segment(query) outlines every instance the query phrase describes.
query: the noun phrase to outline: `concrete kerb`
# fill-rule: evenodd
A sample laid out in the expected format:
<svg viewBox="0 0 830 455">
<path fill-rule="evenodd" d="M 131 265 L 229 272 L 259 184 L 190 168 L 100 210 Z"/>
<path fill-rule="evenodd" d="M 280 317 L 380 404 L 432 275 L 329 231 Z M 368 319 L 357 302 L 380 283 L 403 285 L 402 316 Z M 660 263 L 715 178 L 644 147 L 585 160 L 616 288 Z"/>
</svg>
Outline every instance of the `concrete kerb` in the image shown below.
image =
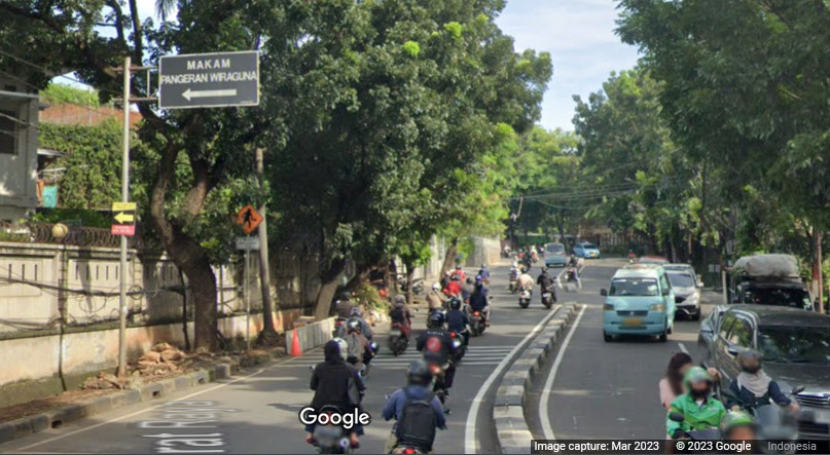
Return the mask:
<svg viewBox="0 0 830 455">
<path fill-rule="evenodd" d="M 199 385 L 226 379 L 239 370 L 239 365 L 233 364 L 219 364 L 209 368 L 200 370 L 184 375 L 145 384 L 132 389 L 128 389 L 98 397 L 90 398 L 53 410 L 0 424 L 0 444 L 31 435 L 52 428 L 57 428 L 67 423 L 87 417 L 145 401 L 149 401 L 166 396 L 174 392 L 187 389 Z M 264 363 L 273 358 L 267 353 L 254 358 L 255 364 Z"/>
<path fill-rule="evenodd" d="M 577 304 L 569 303 L 563 306 L 556 315 L 528 346 L 519 358 L 515 360 L 500 381 L 497 391 L 492 414 L 500 447 L 503 454 L 514 454 L 529 453 L 532 435 L 524 415 L 525 399 L 532 386 L 533 381 L 556 344 L 564 335 L 565 330 L 577 314 Z"/>
</svg>

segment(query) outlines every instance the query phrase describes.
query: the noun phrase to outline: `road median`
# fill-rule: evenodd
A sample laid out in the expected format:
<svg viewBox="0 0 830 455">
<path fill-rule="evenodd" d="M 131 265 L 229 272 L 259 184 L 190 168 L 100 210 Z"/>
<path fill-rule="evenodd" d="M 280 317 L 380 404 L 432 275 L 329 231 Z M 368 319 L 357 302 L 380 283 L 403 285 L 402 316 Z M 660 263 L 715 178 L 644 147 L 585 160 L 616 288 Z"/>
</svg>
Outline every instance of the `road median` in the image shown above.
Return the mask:
<svg viewBox="0 0 830 455">
<path fill-rule="evenodd" d="M 512 364 L 502 378 L 496 393 L 492 415 L 496 430 L 496 435 L 502 453 L 507 454 L 529 453 L 532 437 L 525 416 L 526 399 L 547 357 L 554 349 L 559 340 L 563 338 L 568 326 L 577 314 L 578 306 L 574 303 L 567 303 L 561 307 L 556 316 L 549 321 L 545 327 L 530 343 L 523 353 Z"/>
</svg>

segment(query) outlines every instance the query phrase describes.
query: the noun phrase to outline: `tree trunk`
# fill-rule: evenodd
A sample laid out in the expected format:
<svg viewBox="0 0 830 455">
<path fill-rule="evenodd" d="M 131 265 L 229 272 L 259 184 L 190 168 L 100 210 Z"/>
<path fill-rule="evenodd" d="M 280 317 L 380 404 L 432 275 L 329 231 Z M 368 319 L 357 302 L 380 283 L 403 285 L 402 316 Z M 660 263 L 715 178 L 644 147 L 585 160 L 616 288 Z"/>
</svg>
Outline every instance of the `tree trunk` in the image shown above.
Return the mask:
<svg viewBox="0 0 830 455">
<path fill-rule="evenodd" d="M 171 143 L 162 153 L 162 159 L 159 165 L 159 176 L 152 190 L 150 209 L 150 217 L 169 256 L 186 277 L 192 292 L 194 313 L 194 349 L 203 348 L 213 352 L 217 346 L 217 298 L 216 279 L 206 251 L 198 242 L 183 232 L 181 228 L 167 218 L 165 207 L 166 192 L 174 177 L 176 160 L 179 152 L 177 143 Z M 200 213 L 203 204 L 211 187 L 207 163 L 191 159 L 191 165 L 194 173 L 193 182 L 184 202 L 185 210 L 195 217 Z"/>
<path fill-rule="evenodd" d="M 450 246 L 446 251 L 439 278 L 439 282 L 445 275 L 448 272 L 453 268 L 457 251 L 458 242 L 458 238 L 453 238 L 450 242 Z"/>
<path fill-rule="evenodd" d="M 817 288 L 818 290 L 818 296 L 819 302 L 816 310 L 823 314 L 824 312 L 824 288 L 822 268 L 822 232 L 818 229 L 814 227 L 814 241 L 815 249 L 813 270 L 814 279 L 816 279 L 818 284 Z"/>
<path fill-rule="evenodd" d="M 403 260 L 403 264 L 406 270 L 406 289 L 405 296 L 407 304 L 412 304 L 412 290 L 413 286 L 414 270 L 415 268 L 410 261 Z"/>
<path fill-rule="evenodd" d="M 318 293 L 316 302 L 314 306 L 313 315 L 317 321 L 327 318 L 330 314 L 332 301 L 339 286 L 338 280 L 345 266 L 345 260 L 336 260 L 330 267 L 321 274 L 321 287 Z"/>
</svg>

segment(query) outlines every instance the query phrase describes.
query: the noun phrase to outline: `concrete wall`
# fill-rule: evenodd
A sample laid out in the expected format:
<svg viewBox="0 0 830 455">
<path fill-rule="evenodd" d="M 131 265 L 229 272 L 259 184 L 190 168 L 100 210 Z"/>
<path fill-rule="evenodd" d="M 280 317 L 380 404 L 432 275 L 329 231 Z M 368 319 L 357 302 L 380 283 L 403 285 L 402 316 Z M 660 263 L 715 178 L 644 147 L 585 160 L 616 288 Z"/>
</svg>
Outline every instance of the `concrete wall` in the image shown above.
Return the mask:
<svg viewBox="0 0 830 455">
<path fill-rule="evenodd" d="M 3 366 L 0 370 L 0 406 L 19 403 L 74 387 L 88 376 L 117 367 L 118 341 L 119 269 L 118 250 L 109 248 L 83 248 L 59 245 L 0 242 L 0 358 Z M 133 294 L 128 297 L 128 356 L 134 360 L 156 343 L 164 341 L 184 346 L 182 281 L 178 269 L 166 257 L 140 256 L 131 251 L 129 256 L 128 288 Z M 243 274 L 239 267 L 216 268 L 217 285 L 220 289 L 217 307 L 220 314 L 219 330 L 228 339 L 243 339 L 247 336 L 256 337 L 263 325 L 257 261 L 252 261 L 250 289 L 252 314 L 249 321 L 245 313 L 246 304 L 239 291 Z M 279 310 L 272 317 L 279 331 L 303 313 L 302 307 Z M 193 326 L 188 323 L 189 339 L 193 341 Z M 188 304 L 188 313 L 192 321 L 192 305 Z"/>
<path fill-rule="evenodd" d="M 490 238 L 474 236 L 472 238 L 475 248 L 473 253 L 467 258 L 466 265 L 469 267 L 480 267 L 482 263 L 493 264 L 499 261 L 501 257 L 501 241 L 496 237 Z"/>
<path fill-rule="evenodd" d="M 336 318 L 332 317 L 293 329 L 285 332 L 286 352 L 290 355 L 300 355 L 310 349 L 323 345 L 332 339 L 332 333 L 334 329 Z M 300 349 L 300 352 L 293 352 L 293 338 L 296 331 Z"/>
</svg>

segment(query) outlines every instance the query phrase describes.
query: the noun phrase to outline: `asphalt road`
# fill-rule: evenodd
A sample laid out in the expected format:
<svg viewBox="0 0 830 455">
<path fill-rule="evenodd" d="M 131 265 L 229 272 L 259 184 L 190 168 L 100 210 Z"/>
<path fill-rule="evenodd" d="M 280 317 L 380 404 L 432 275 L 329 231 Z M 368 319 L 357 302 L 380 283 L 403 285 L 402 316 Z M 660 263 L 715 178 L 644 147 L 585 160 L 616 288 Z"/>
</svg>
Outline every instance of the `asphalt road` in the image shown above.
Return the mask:
<svg viewBox="0 0 830 455">
<path fill-rule="evenodd" d="M 44 432 L 0 446 L 2 452 L 22 453 L 314 453 L 316 449 L 304 443 L 302 427 L 298 420 L 298 410 L 312 401 L 312 393 L 309 389 L 310 366 L 322 359 L 321 351 L 312 351 L 301 357 L 270 365 L 260 370 L 219 383 L 209 384 L 165 397 L 156 402 L 139 404 Z M 435 445 L 436 453 L 464 453 L 467 447 L 476 447 L 479 453 L 494 453 L 497 447 L 490 410 L 500 374 L 493 374 L 527 336 L 551 311 L 541 306 L 537 292 L 534 303 L 526 310 L 519 309 L 516 297 L 506 292 L 508 267 L 497 267 L 492 270 L 493 326 L 481 337 L 472 339 L 471 348 L 458 370 L 447 406 L 452 410 L 447 431 L 439 432 Z M 359 453 L 380 453 L 392 425 L 379 416 L 386 396 L 405 384 L 404 370 L 410 361 L 419 358 L 413 346 L 401 357 L 395 358 L 385 351 L 385 326 L 376 329 L 382 352 L 373 360 L 364 407 L 375 419 L 366 429 Z M 416 313 L 415 330 L 425 329 L 425 309 Z M 478 412 L 469 417 L 471 408 L 477 408 Z M 539 271 L 538 266 L 531 271 L 535 276 Z M 466 428 L 469 419 L 472 429 Z"/>
<path fill-rule="evenodd" d="M 660 343 L 654 338 L 628 338 L 605 343 L 602 334 L 602 317 L 600 289 L 607 288 L 615 271 L 626 263 L 622 260 L 605 260 L 589 261 L 582 275 L 583 287 L 574 299 L 584 304 L 584 311 L 569 333 L 570 339 L 564 338 L 557 353 L 548 364 L 542 380 L 536 381 L 532 402 L 540 403 L 528 411 L 531 417 L 531 431 L 538 437 L 546 436 L 561 439 L 664 439 L 665 413 L 659 401 L 658 383 L 673 353 L 686 349 L 696 361 L 702 360 L 696 344 L 699 323 L 680 319 L 676 320 L 674 332 L 666 343 Z M 546 395 L 544 388 L 553 366 L 558 366 L 552 385 Z M 549 426 L 544 425 L 542 414 L 546 414 Z"/>
</svg>

